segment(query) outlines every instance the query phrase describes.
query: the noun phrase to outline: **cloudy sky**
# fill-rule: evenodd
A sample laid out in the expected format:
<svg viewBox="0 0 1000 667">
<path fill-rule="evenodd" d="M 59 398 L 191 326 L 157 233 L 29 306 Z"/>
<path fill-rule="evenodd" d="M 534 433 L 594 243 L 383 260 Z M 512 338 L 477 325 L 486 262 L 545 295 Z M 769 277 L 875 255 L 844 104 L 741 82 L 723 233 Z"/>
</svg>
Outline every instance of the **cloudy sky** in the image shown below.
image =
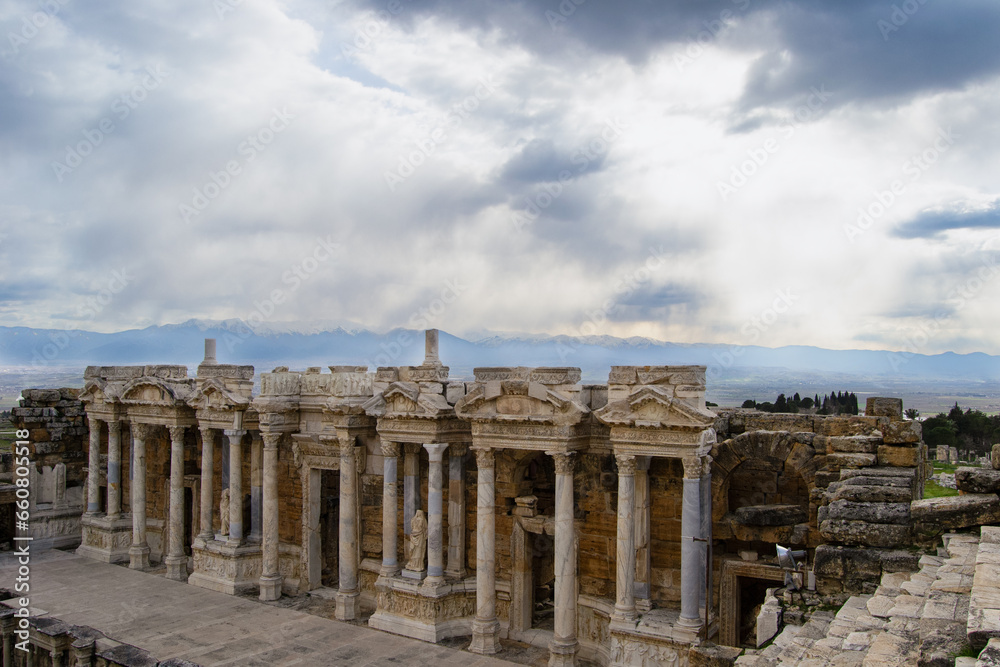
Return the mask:
<svg viewBox="0 0 1000 667">
<path fill-rule="evenodd" d="M 310 0 L 159 0 L 89 3 L 82 0 L 0 0 L 0 325 L 109 331 L 188 320 L 238 318 L 257 324 L 318 320 L 371 329 L 434 326 L 464 336 L 489 331 L 650 336 L 663 341 L 1000 353 L 1000 171 L 1000 5 L 990 0 L 817 1 L 729 0 L 632 1 L 556 0 L 314 2 Z"/>
</svg>

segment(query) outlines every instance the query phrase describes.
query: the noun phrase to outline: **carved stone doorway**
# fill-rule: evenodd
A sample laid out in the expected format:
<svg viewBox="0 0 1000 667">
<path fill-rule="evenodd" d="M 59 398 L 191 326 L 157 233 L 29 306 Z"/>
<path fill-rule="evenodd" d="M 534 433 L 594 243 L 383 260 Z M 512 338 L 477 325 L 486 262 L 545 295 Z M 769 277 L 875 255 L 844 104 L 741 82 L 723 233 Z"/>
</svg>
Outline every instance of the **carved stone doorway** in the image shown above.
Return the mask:
<svg viewBox="0 0 1000 667">
<path fill-rule="evenodd" d="M 554 518 L 550 516 L 517 517 L 514 524 L 511 542 L 512 564 L 509 637 L 538 646 L 547 647 L 552 637 L 553 622 L 554 560 Z"/>
<path fill-rule="evenodd" d="M 321 468 L 311 468 L 308 472 L 306 491 L 307 496 L 304 504 L 305 514 L 303 518 L 306 528 L 306 541 L 304 553 L 306 562 L 307 584 L 306 590 L 313 590 L 324 587 L 337 588 L 339 581 L 339 471 Z"/>
<path fill-rule="evenodd" d="M 763 563 L 732 560 L 723 561 L 720 588 L 720 631 L 719 644 L 740 647 L 742 638 L 740 633 L 745 621 L 744 616 L 756 604 L 755 600 L 758 595 L 763 603 L 763 589 L 784 585 L 784 572 L 780 567 Z"/>
</svg>

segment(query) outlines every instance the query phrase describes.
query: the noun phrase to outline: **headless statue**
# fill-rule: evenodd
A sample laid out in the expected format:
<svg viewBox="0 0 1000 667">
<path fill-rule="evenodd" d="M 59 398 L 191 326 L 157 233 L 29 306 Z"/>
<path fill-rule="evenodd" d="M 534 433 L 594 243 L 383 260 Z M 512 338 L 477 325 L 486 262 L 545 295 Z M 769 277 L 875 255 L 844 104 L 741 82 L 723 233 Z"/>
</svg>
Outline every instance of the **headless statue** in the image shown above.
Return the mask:
<svg viewBox="0 0 1000 667">
<path fill-rule="evenodd" d="M 229 532 L 230 512 L 230 506 L 229 489 L 224 489 L 221 494 L 220 509 L 221 527 L 220 531 L 222 535 L 228 536 Z"/>
<path fill-rule="evenodd" d="M 415 572 L 420 572 L 424 570 L 424 564 L 427 541 L 427 522 L 423 510 L 417 510 L 411 520 L 410 549 L 410 556 L 405 569 Z"/>
</svg>

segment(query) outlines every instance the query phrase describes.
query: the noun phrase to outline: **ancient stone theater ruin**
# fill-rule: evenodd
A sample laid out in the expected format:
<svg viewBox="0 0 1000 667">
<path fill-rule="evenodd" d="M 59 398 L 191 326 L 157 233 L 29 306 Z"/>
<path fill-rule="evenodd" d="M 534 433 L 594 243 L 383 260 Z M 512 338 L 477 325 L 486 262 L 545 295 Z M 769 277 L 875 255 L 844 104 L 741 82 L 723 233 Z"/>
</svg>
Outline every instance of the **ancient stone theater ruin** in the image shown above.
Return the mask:
<svg viewBox="0 0 1000 667">
<path fill-rule="evenodd" d="M 438 357 L 437 331 L 428 331 L 423 365 L 393 367 L 335 366 L 294 371 L 281 367 L 261 374 L 256 395 L 254 367 L 217 363 L 211 339 L 195 375 L 174 365 L 89 367 L 83 390 L 27 391 L 15 419 L 34 434 L 36 540 L 56 546 L 77 545 L 82 556 L 139 570 L 165 567 L 165 577 L 228 594 L 252 594 L 264 601 L 310 592 L 335 598 L 335 617 L 432 643 L 461 636 L 472 653 L 504 655 L 503 639 L 546 647 L 551 664 L 674 665 L 730 664 L 772 624 L 777 595 L 838 601 L 844 608 L 785 606 L 784 630 L 764 652 L 747 651 L 736 664 L 840 664 L 898 664 L 864 661 L 888 653 L 916 663 L 934 650 L 922 625 L 891 627 L 893 606 L 933 602 L 936 590 L 957 600 L 935 629 L 979 648 L 1000 634 L 997 597 L 975 596 L 976 553 L 987 554 L 1000 536 L 976 526 L 1000 520 L 999 471 L 983 471 L 973 492 L 951 499 L 921 500 L 929 465 L 918 422 L 904 420 L 898 399 L 870 399 L 865 416 L 780 415 L 706 408 L 704 366 L 612 366 L 607 384 L 582 384 L 579 368 L 477 367 L 472 380 L 455 380 Z M 942 533 L 952 549 L 922 556 L 913 545 L 940 546 Z M 791 566 L 776 557 L 778 544 L 797 555 Z M 937 590 L 937 570 L 961 574 Z M 951 540 L 951 530 L 976 530 Z"/>
</svg>

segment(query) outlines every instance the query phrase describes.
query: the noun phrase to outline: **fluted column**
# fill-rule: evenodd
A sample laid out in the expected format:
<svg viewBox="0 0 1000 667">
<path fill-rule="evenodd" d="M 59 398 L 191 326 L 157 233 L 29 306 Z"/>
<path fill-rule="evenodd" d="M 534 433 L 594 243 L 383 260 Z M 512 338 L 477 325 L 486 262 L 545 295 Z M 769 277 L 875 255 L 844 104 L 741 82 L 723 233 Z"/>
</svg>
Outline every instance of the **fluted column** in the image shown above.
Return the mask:
<svg viewBox="0 0 1000 667">
<path fill-rule="evenodd" d="M 201 540 L 210 541 L 214 538 L 213 519 L 215 503 L 213 498 L 214 492 L 213 486 L 214 474 L 214 455 L 215 429 L 201 428 L 202 447 L 201 466 L 200 523 L 198 536 Z"/>
<path fill-rule="evenodd" d="M 465 560 L 466 556 L 466 526 L 465 517 L 466 513 L 465 486 L 465 455 L 468 448 L 463 444 L 452 444 L 449 448 L 449 502 L 448 506 L 449 532 L 446 573 L 451 578 L 464 578 L 466 574 Z"/>
<path fill-rule="evenodd" d="M 616 584 L 616 600 L 614 616 L 618 620 L 634 621 L 636 617 L 636 610 L 634 590 L 635 578 L 635 552 L 634 517 L 636 460 L 634 456 L 616 455 L 618 470 L 618 502 L 616 568 L 617 573 Z"/>
<path fill-rule="evenodd" d="M 252 433 L 251 446 L 251 478 L 250 482 L 251 502 L 251 523 L 248 538 L 252 543 L 261 541 L 262 525 L 262 486 L 263 482 L 262 471 L 262 461 L 263 443 L 258 433 Z"/>
<path fill-rule="evenodd" d="M 703 466 L 701 458 L 692 456 L 683 459 L 684 470 L 681 533 L 681 608 L 679 624 L 685 627 L 695 629 L 701 627 L 699 608 L 699 589 L 704 586 L 704 556 L 700 547 L 701 531 L 701 481 Z"/>
<path fill-rule="evenodd" d="M 94 514 L 99 512 L 100 504 L 100 441 L 101 421 L 94 417 L 88 417 L 89 433 L 87 503 L 87 514 Z"/>
<path fill-rule="evenodd" d="M 224 433 L 229 444 L 229 530 L 227 544 L 231 546 L 239 546 L 243 540 L 243 496 L 242 463 L 242 438 L 245 433 L 244 429 L 225 429 Z"/>
<path fill-rule="evenodd" d="M 636 607 L 638 612 L 646 612 L 652 608 L 651 599 L 651 552 L 650 545 L 651 507 L 649 485 L 649 470 L 651 457 L 639 455 L 636 459 L 635 490 L 635 583 L 634 587 L 636 600 Z"/>
<path fill-rule="evenodd" d="M 383 514 L 382 537 L 382 562 L 381 575 L 391 577 L 399 573 L 397 534 L 398 526 L 398 498 L 397 475 L 399 448 L 399 444 L 394 442 L 383 442 L 381 447 L 383 455 Z"/>
<path fill-rule="evenodd" d="M 173 427 L 168 427 L 171 441 L 168 552 L 164 558 L 164 562 L 167 568 L 166 578 L 178 581 L 185 581 L 187 577 L 187 558 L 184 552 L 183 536 L 184 516 L 184 427 Z"/>
<path fill-rule="evenodd" d="M 495 532 L 495 463 L 494 450 L 487 448 L 474 448 L 477 464 L 477 530 L 476 553 L 476 615 L 472 625 L 472 640 L 469 651 L 479 654 L 494 654 L 500 651 L 499 634 L 499 624 L 496 614 Z"/>
<path fill-rule="evenodd" d="M 704 564 L 703 568 L 702 585 L 699 590 L 699 598 L 700 606 L 704 608 L 706 601 L 707 587 L 711 587 L 711 573 L 704 572 L 704 567 L 711 567 L 708 556 L 712 538 L 712 515 L 711 456 L 704 456 L 703 461 L 703 469 L 700 481 L 701 498 L 700 509 L 700 536 L 705 541 L 699 542 L 701 562 Z"/>
<path fill-rule="evenodd" d="M 278 447 L 281 437 L 281 433 L 262 433 L 263 443 L 262 535 L 262 575 L 259 580 L 260 590 L 259 598 L 263 601 L 278 600 L 281 596 L 282 582 L 279 566 L 279 514 L 278 491 Z"/>
<path fill-rule="evenodd" d="M 146 460 L 145 443 L 151 434 L 153 427 L 145 424 L 132 423 L 131 428 L 132 435 L 131 484 L 131 509 L 133 529 L 133 540 L 129 552 L 131 569 L 148 569 L 150 564 L 149 559 L 150 549 L 147 542 L 146 507 Z"/>
<path fill-rule="evenodd" d="M 340 451 L 340 491 L 339 514 L 339 588 L 336 598 L 335 617 L 340 620 L 353 620 L 357 617 L 360 592 L 358 582 L 357 504 L 357 461 L 355 455 L 354 436 L 339 439 Z"/>
<path fill-rule="evenodd" d="M 112 519 L 119 519 L 121 512 L 122 500 L 121 493 L 121 422 L 116 419 L 108 422 L 108 462 L 107 485 L 107 518 Z"/>
<path fill-rule="evenodd" d="M 404 507 L 403 518 L 404 540 L 404 560 L 409 559 L 409 549 L 412 517 L 420 507 L 419 480 L 419 458 L 420 444 L 406 443 L 404 447 L 404 462 L 403 466 L 404 480 Z"/>
<path fill-rule="evenodd" d="M 443 527 L 443 455 L 448 446 L 447 444 L 424 444 L 429 456 L 428 491 L 427 576 L 423 584 L 430 586 L 440 585 L 444 583 Z"/>
<path fill-rule="evenodd" d="M 556 471 L 555 500 L 555 582 L 554 599 L 555 603 L 554 636 L 550 646 L 549 666 L 575 665 L 578 643 L 576 635 L 577 599 L 576 583 L 577 555 L 574 519 L 574 476 L 575 460 L 573 452 L 548 452 L 554 457 Z"/>
</svg>

